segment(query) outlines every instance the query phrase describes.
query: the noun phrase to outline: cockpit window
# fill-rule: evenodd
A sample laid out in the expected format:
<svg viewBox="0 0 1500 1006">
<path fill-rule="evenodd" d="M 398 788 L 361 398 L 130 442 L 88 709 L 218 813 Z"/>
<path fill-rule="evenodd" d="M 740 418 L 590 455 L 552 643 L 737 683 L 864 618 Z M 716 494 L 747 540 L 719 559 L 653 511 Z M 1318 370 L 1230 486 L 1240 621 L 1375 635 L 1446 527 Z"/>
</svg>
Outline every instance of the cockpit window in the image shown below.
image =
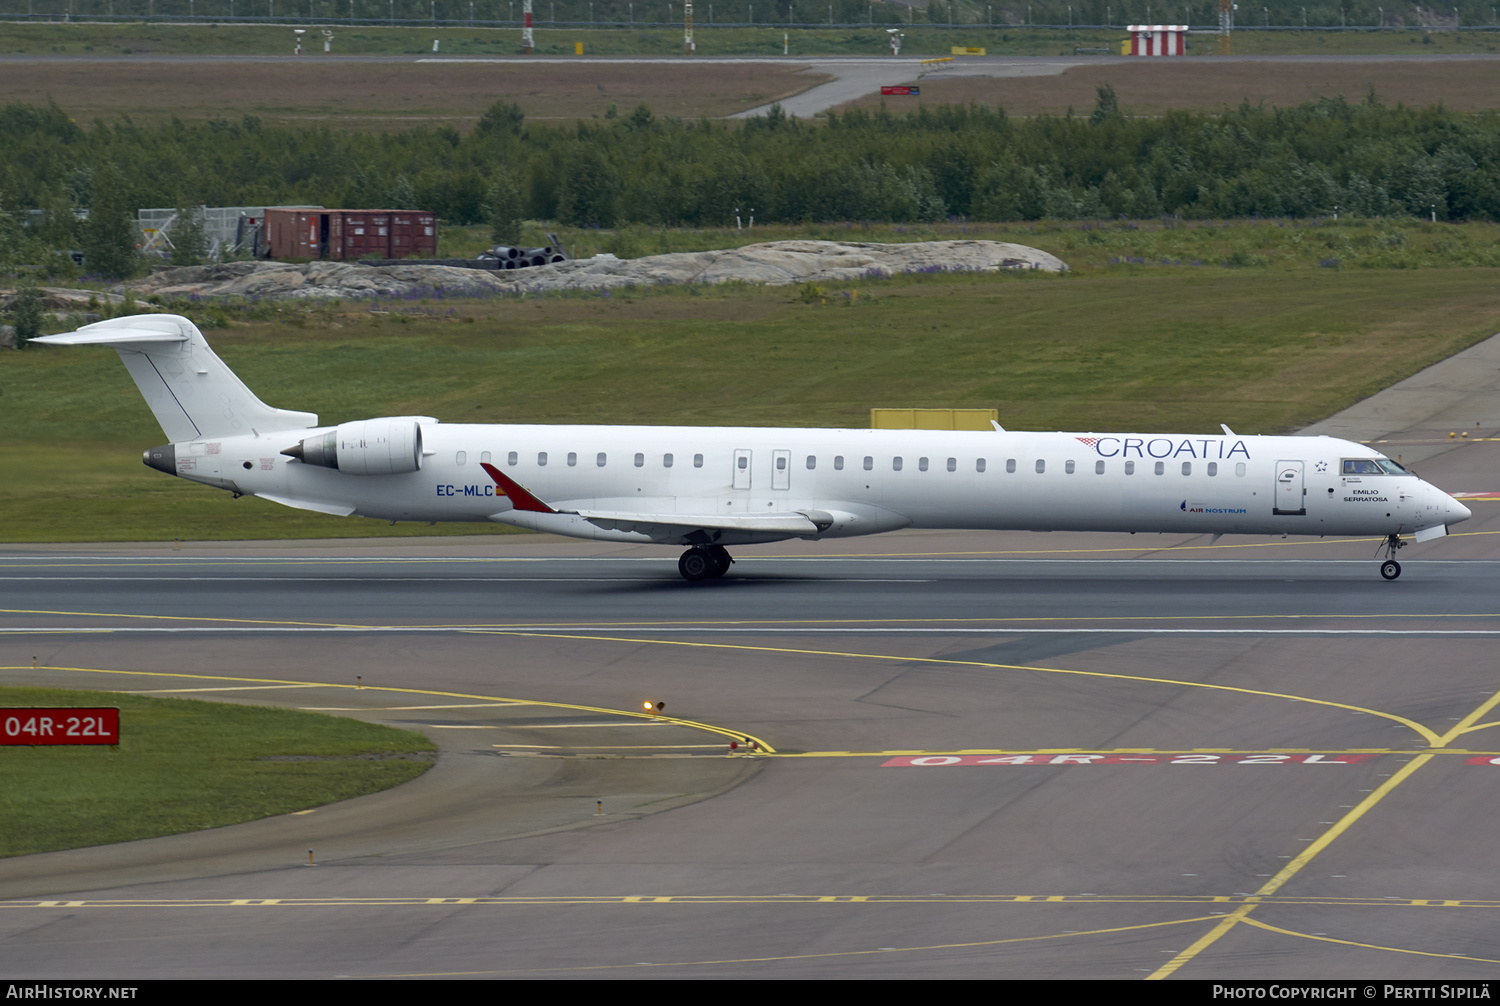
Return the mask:
<svg viewBox="0 0 1500 1006">
<path fill-rule="evenodd" d="M 1342 463 L 1342 475 L 1378 475 L 1382 474 L 1397 475 L 1407 474 L 1406 470 L 1398 463 L 1384 458 L 1370 458 L 1366 459 L 1344 459 Z"/>
</svg>

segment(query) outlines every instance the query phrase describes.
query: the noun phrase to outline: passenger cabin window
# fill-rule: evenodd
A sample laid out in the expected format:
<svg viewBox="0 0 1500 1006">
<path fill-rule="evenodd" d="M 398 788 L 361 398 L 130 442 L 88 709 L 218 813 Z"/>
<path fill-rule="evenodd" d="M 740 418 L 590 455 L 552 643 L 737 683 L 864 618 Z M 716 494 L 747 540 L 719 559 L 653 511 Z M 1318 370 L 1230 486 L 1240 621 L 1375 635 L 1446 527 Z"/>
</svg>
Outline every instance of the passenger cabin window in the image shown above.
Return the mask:
<svg viewBox="0 0 1500 1006">
<path fill-rule="evenodd" d="M 1124 471 L 1126 475 L 1133 475 L 1135 471 L 1135 462 L 1132 460 L 1127 460 L 1124 464 Z"/>
<path fill-rule="evenodd" d="M 1038 459 L 1035 463 L 1035 469 L 1036 473 L 1041 474 L 1045 472 L 1046 463 L 1044 459 Z"/>
<path fill-rule="evenodd" d="M 1216 477 L 1218 467 L 1216 462 L 1209 462 L 1207 465 L 1207 475 L 1211 477 Z"/>
<path fill-rule="evenodd" d="M 741 456 L 736 459 L 738 469 L 742 471 L 746 470 L 748 466 L 748 457 Z"/>
<path fill-rule="evenodd" d="M 644 466 L 644 453 L 636 453 L 634 456 L 634 466 L 639 468 Z"/>
<path fill-rule="evenodd" d="M 866 456 L 863 460 L 863 468 L 867 471 L 873 470 L 873 456 Z"/>
<path fill-rule="evenodd" d="M 947 459 L 946 466 L 948 472 L 956 472 L 957 466 L 957 459 L 951 457 Z"/>
<path fill-rule="evenodd" d="M 606 466 L 607 460 L 607 454 L 604 452 L 599 452 L 596 457 L 596 465 L 601 468 Z"/>
<path fill-rule="evenodd" d="M 466 451 L 457 451 L 455 457 L 455 463 L 461 466 L 466 464 Z"/>
<path fill-rule="evenodd" d="M 1244 462 L 1237 462 L 1235 468 L 1235 475 L 1238 477 L 1243 477 L 1246 473 L 1246 466 Z"/>
<path fill-rule="evenodd" d="M 1069 460 L 1065 462 L 1065 474 L 1074 474 L 1076 469 L 1075 460 Z"/>
<path fill-rule="evenodd" d="M 1159 476 L 1164 474 L 1165 466 L 1163 461 L 1157 461 L 1154 465 L 1154 473 Z"/>
<path fill-rule="evenodd" d="M 663 455 L 663 468 L 672 468 L 674 459 L 672 454 L 668 453 Z"/>
<path fill-rule="evenodd" d="M 816 457 L 812 455 L 808 455 L 806 458 L 806 466 L 808 470 L 815 470 L 816 466 Z"/>
<path fill-rule="evenodd" d="M 901 471 L 903 466 L 903 457 L 897 456 L 892 459 L 892 467 L 894 471 Z"/>
<path fill-rule="evenodd" d="M 977 458 L 975 464 L 976 472 L 983 473 L 986 469 L 986 459 L 982 458 Z"/>
<path fill-rule="evenodd" d="M 1181 473 L 1185 476 L 1191 475 L 1191 471 L 1192 467 L 1191 462 L 1185 462 L 1182 463 Z"/>
<path fill-rule="evenodd" d="M 704 456 L 700 453 L 694 455 L 694 459 L 693 464 L 695 468 L 703 468 Z"/>
<path fill-rule="evenodd" d="M 835 456 L 833 460 L 833 466 L 834 470 L 839 471 L 843 470 L 844 466 L 844 460 L 843 456 Z"/>
<path fill-rule="evenodd" d="M 480 456 L 481 463 L 490 463 L 492 459 L 491 451 L 483 451 Z"/>
<path fill-rule="evenodd" d="M 514 451 L 509 451 L 507 459 L 508 466 L 514 466 L 518 464 L 518 452 Z"/>
<path fill-rule="evenodd" d="M 777 457 L 775 460 L 775 467 L 777 471 L 786 471 L 788 466 L 788 459 L 785 457 Z"/>
<path fill-rule="evenodd" d="M 540 467 L 545 467 L 548 462 L 548 456 L 547 452 L 539 452 L 537 456 L 537 465 Z"/>
<path fill-rule="evenodd" d="M 1007 473 L 1015 473 L 1017 469 L 1017 464 L 1016 459 L 1013 458 L 1007 459 L 1006 468 Z"/>
<path fill-rule="evenodd" d="M 1101 475 L 1105 473 L 1106 467 L 1105 461 L 1101 460 L 1097 460 L 1095 466 L 1095 473 Z"/>
<path fill-rule="evenodd" d="M 926 457 L 919 457 L 918 467 L 920 471 L 927 471 L 929 468 L 929 459 Z"/>
<path fill-rule="evenodd" d="M 567 460 L 566 462 L 569 467 L 573 467 L 577 465 L 578 456 L 576 452 L 569 452 L 567 456 Z"/>
</svg>

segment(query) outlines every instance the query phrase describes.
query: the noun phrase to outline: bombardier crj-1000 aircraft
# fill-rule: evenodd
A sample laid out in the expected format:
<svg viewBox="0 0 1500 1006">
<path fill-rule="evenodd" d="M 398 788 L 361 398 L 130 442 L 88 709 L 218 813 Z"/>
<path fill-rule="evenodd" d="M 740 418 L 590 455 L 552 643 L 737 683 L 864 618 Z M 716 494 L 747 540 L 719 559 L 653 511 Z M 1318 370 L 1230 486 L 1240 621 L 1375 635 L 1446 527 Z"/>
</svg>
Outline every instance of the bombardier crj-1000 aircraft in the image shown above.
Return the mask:
<svg viewBox="0 0 1500 1006">
<path fill-rule="evenodd" d="M 106 321 L 32 341 L 58 345 L 105 345 L 115 347 L 171 442 L 144 452 L 146 465 L 186 479 L 305 510 L 399 521 L 492 521 L 581 538 L 685 546 L 678 569 L 688 581 L 722 576 L 732 561 L 725 546 L 871 534 L 903 528 L 1008 529 L 1233 534 L 1384 535 L 1383 577 L 1398 578 L 1401 534 L 1429 541 L 1471 515 L 1467 507 L 1367 446 L 1327 437 L 1204 435 L 985 432 L 902 430 L 444 424 L 430 417 L 396 416 L 319 427 L 316 415 L 265 406 L 219 359 L 190 320 L 172 315 L 144 315 Z"/>
</svg>

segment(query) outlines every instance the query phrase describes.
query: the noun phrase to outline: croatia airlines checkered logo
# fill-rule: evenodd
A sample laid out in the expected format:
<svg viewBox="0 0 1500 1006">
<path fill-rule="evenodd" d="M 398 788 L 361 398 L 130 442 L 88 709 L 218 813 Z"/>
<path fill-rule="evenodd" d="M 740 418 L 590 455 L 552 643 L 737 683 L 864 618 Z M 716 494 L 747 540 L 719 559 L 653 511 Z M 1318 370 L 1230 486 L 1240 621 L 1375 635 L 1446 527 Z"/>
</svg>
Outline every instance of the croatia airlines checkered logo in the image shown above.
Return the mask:
<svg viewBox="0 0 1500 1006">
<path fill-rule="evenodd" d="M 1089 437 L 1076 437 L 1075 439 L 1087 446 L 1094 449 L 1098 444 L 1099 438 Z"/>
</svg>

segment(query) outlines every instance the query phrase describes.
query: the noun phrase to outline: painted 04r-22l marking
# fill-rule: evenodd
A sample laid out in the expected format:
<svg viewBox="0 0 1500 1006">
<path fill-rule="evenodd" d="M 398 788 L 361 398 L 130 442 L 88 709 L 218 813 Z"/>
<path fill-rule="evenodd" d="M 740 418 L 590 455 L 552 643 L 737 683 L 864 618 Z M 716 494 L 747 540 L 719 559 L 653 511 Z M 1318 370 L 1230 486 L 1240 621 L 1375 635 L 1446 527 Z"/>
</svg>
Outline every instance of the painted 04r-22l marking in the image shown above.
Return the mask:
<svg viewBox="0 0 1500 1006">
<path fill-rule="evenodd" d="M 1373 753 L 1347 754 L 1145 754 L 1121 753 L 1117 754 L 1043 754 L 902 756 L 883 762 L 882 767 L 1040 766 L 1125 765 L 1356 765 L 1367 763 L 1380 755 Z M 1498 759 L 1481 759 L 1485 764 Z"/>
</svg>

